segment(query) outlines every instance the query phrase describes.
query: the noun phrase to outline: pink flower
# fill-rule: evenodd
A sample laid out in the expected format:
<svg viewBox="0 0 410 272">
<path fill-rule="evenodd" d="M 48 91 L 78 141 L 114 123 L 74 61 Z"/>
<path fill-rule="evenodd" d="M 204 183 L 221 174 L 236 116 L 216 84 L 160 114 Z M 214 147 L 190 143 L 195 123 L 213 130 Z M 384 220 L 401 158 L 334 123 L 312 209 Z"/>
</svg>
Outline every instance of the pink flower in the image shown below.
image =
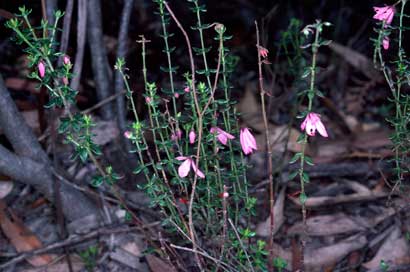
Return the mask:
<svg viewBox="0 0 410 272">
<path fill-rule="evenodd" d="M 392 21 L 394 16 L 395 10 L 394 6 L 386 6 L 384 7 L 373 7 L 373 8 L 376 13 L 373 17 L 373 18 L 381 21 L 385 21 L 385 27 L 386 27 L 391 24 Z"/>
<path fill-rule="evenodd" d="M 188 87 L 187 85 L 184 89 L 184 92 L 189 93 L 190 91 L 189 85 Z"/>
<path fill-rule="evenodd" d="M 145 100 L 147 104 L 150 104 L 151 102 L 151 98 L 147 96 L 146 98 L 145 96 Z"/>
<path fill-rule="evenodd" d="M 171 140 L 172 140 L 176 141 L 181 139 L 182 137 L 182 131 L 178 130 L 176 132 L 171 134 Z"/>
<path fill-rule="evenodd" d="M 70 64 L 71 64 L 71 62 L 69 56 L 65 55 L 63 58 L 63 63 L 67 65 Z"/>
<path fill-rule="evenodd" d="M 232 135 L 221 129 L 217 127 L 212 127 L 210 130 L 211 133 L 215 133 L 217 134 L 217 138 L 221 144 L 226 145 L 228 139 L 234 139 L 236 138 Z"/>
<path fill-rule="evenodd" d="M 62 80 L 64 84 L 64 85 L 68 85 L 69 82 L 67 77 L 63 77 Z"/>
<path fill-rule="evenodd" d="M 174 93 L 174 97 L 177 98 L 179 98 L 179 93 Z"/>
<path fill-rule="evenodd" d="M 132 137 L 132 133 L 129 131 L 125 131 L 124 133 L 124 137 L 128 139 L 130 139 Z"/>
<path fill-rule="evenodd" d="M 252 150 L 257 150 L 257 148 L 256 141 L 254 137 L 251 133 L 248 128 L 242 128 L 240 131 L 240 141 L 243 152 L 247 155 L 252 153 L 254 151 Z"/>
<path fill-rule="evenodd" d="M 44 78 L 45 74 L 45 65 L 43 61 L 40 61 L 38 64 L 38 70 L 40 77 L 40 78 Z"/>
<path fill-rule="evenodd" d="M 306 130 L 306 133 L 310 136 L 315 136 L 316 130 L 324 137 L 328 137 L 328 135 L 326 129 L 324 125 L 321 121 L 320 119 L 320 115 L 312 112 L 307 115 L 305 119 L 302 123 L 301 125 L 301 129 L 302 131 Z"/>
<path fill-rule="evenodd" d="M 258 48 L 260 56 L 264 58 L 266 58 L 268 55 L 269 51 L 265 48 L 261 46 L 258 47 Z"/>
<path fill-rule="evenodd" d="M 181 156 L 176 157 L 176 159 L 180 161 L 185 161 L 179 166 L 178 171 L 178 175 L 182 178 L 186 177 L 190 171 L 191 167 L 196 175 L 201 178 L 205 178 L 205 176 L 196 166 L 194 161 L 189 157 Z"/>
<path fill-rule="evenodd" d="M 387 50 L 389 48 L 389 44 L 390 40 L 389 37 L 384 37 L 382 43 L 384 49 Z"/>
<path fill-rule="evenodd" d="M 196 134 L 192 129 L 189 134 L 189 140 L 190 144 L 193 144 L 195 142 L 196 136 Z"/>
</svg>

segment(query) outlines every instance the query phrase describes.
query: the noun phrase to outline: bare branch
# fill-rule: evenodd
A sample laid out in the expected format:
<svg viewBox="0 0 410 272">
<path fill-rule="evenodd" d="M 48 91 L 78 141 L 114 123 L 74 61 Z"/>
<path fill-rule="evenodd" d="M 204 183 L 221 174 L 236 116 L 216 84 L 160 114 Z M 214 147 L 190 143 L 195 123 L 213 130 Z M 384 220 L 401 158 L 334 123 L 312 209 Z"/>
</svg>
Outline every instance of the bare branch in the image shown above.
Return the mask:
<svg viewBox="0 0 410 272">
<path fill-rule="evenodd" d="M 109 74 L 109 65 L 105 47 L 103 39 L 102 24 L 101 5 L 100 0 L 88 0 L 88 23 L 87 32 L 90 51 L 92 58 L 92 68 L 93 70 L 97 96 L 99 101 L 103 100 L 111 95 L 111 82 Z M 112 103 L 104 105 L 101 109 L 101 114 L 104 119 L 113 119 L 114 115 Z"/>
<path fill-rule="evenodd" d="M 0 73 L 0 126 L 13 147 L 13 148 L 17 154 L 26 156 L 34 160 L 44 163 L 49 163 L 47 156 L 41 147 L 32 131 L 28 126 L 17 108 L 7 89 L 6 89 L 2 75 Z"/>
<path fill-rule="evenodd" d="M 121 21 L 118 38 L 117 58 L 125 58 L 128 50 L 128 46 L 127 46 L 129 26 L 130 17 L 133 7 L 134 0 L 125 0 L 121 17 Z M 122 135 L 126 130 L 126 110 L 124 98 L 123 94 L 117 96 L 116 102 L 117 114 L 117 118 L 119 128 Z M 124 88 L 124 84 L 122 76 L 120 71 L 116 71 L 115 76 L 115 93 L 120 94 Z M 128 152 L 132 150 L 131 142 L 127 140 L 122 140 L 123 144 Z M 122 137 L 121 139 L 126 139 Z"/>
<path fill-rule="evenodd" d="M 51 173 L 48 166 L 26 157 L 16 155 L 4 147 L 0 145 L 0 173 L 4 174 L 13 179 L 35 187 L 39 191 L 43 193 L 51 202 L 54 198 L 53 197 L 54 193 L 52 184 L 53 180 Z M 84 217 L 88 215 L 96 213 L 97 207 L 81 193 L 64 183 L 61 183 L 61 199 L 63 207 L 70 207 L 65 209 L 64 208 L 64 213 L 69 221 Z"/>
<path fill-rule="evenodd" d="M 84 55 L 84 50 L 86 37 L 87 15 L 87 4 L 86 0 L 78 0 L 78 4 L 77 19 L 78 17 L 77 26 L 77 46 L 75 59 L 73 71 L 74 76 L 71 81 L 70 87 L 75 90 L 78 90 L 81 76 L 82 72 L 83 61 Z"/>
</svg>

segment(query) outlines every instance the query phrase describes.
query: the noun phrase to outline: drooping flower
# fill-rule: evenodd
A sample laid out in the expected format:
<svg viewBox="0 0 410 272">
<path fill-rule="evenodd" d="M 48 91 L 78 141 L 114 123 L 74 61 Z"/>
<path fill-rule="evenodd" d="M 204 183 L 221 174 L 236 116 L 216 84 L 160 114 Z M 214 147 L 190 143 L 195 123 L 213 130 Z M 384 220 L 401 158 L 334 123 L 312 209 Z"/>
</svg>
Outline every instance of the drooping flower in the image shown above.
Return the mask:
<svg viewBox="0 0 410 272">
<path fill-rule="evenodd" d="M 266 58 L 268 55 L 269 51 L 265 48 L 261 46 L 259 46 L 258 49 L 259 53 L 261 57 Z"/>
<path fill-rule="evenodd" d="M 64 85 L 68 85 L 69 82 L 67 77 L 63 77 L 62 80 L 64 84 Z"/>
<path fill-rule="evenodd" d="M 373 8 L 376 13 L 373 17 L 375 19 L 386 22 L 385 23 L 385 27 L 389 26 L 390 25 L 392 21 L 394 16 L 395 10 L 394 6 L 387 6 L 383 7 L 373 7 Z"/>
<path fill-rule="evenodd" d="M 254 137 L 251 133 L 248 128 L 242 128 L 240 131 L 240 141 L 243 152 L 247 155 L 252 153 L 254 151 L 252 150 L 257 150 L 257 148 L 256 141 Z"/>
<path fill-rule="evenodd" d="M 321 122 L 320 115 L 312 112 L 307 115 L 305 119 L 302 123 L 301 125 L 301 129 L 302 131 L 306 130 L 306 133 L 310 136 L 315 136 L 316 132 L 316 130 L 324 137 L 328 137 L 328 135 L 325 127 L 323 123 Z"/>
<path fill-rule="evenodd" d="M 211 133 L 215 133 L 217 134 L 217 138 L 221 144 L 226 145 L 228 139 L 234 139 L 236 138 L 232 135 L 221 129 L 217 127 L 212 127 L 210 130 Z"/>
<path fill-rule="evenodd" d="M 187 85 L 184 89 L 184 92 L 189 93 L 190 91 L 189 85 L 188 87 Z"/>
<path fill-rule="evenodd" d="M 182 137 L 182 131 L 180 130 L 176 130 L 175 132 L 171 134 L 171 140 L 176 141 L 181 139 Z"/>
<path fill-rule="evenodd" d="M 191 169 L 192 168 L 194 172 L 197 176 L 201 178 L 205 178 L 205 176 L 202 171 L 201 171 L 196 167 L 195 162 L 189 157 L 183 156 L 179 156 L 175 158 L 180 161 L 185 161 L 179 166 L 178 171 L 178 175 L 182 178 L 186 177 L 189 173 Z"/>
<path fill-rule="evenodd" d="M 67 65 L 70 64 L 71 64 L 71 62 L 69 56 L 65 55 L 63 58 L 63 63 Z"/>
<path fill-rule="evenodd" d="M 145 100 L 147 104 L 150 104 L 152 100 L 151 99 L 151 98 L 147 96 L 146 98 L 145 96 Z"/>
<path fill-rule="evenodd" d="M 45 74 L 45 65 L 43 61 L 40 61 L 38 64 L 38 70 L 40 78 L 44 78 Z"/>
<path fill-rule="evenodd" d="M 390 41 L 389 37 L 384 37 L 382 43 L 384 49 L 387 50 L 388 50 L 390 42 Z"/>
<path fill-rule="evenodd" d="M 191 130 L 189 134 L 189 143 L 192 144 L 194 143 L 196 138 L 196 134 L 195 131 Z"/>
<path fill-rule="evenodd" d="M 174 93 L 174 97 L 177 98 L 179 98 L 180 94 L 179 96 L 179 93 Z"/>
</svg>

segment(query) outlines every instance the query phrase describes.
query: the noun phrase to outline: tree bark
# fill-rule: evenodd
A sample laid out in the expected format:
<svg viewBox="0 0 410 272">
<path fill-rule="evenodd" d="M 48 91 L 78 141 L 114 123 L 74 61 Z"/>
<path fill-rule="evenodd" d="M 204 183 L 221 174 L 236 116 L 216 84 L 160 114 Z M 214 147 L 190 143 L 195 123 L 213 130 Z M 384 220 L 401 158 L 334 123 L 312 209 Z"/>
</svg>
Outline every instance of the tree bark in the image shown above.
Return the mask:
<svg viewBox="0 0 410 272">
<path fill-rule="evenodd" d="M 53 25 L 55 21 L 55 17 L 54 14 L 57 9 L 58 9 L 57 0 L 46 0 L 46 14 L 48 22 L 51 25 Z"/>
<path fill-rule="evenodd" d="M 134 0 L 125 0 L 121 18 L 121 21 L 118 38 L 117 59 L 121 58 L 125 58 L 128 50 L 128 36 L 130 16 L 133 9 Z M 117 116 L 118 125 L 122 136 L 126 130 L 126 108 L 124 99 L 124 95 L 119 95 L 116 100 Z M 123 79 L 120 72 L 116 70 L 115 77 L 115 90 L 116 94 L 120 93 L 124 88 L 124 84 Z M 128 153 L 131 151 L 132 147 L 130 141 L 123 137 L 121 137 L 123 145 Z"/>
<path fill-rule="evenodd" d="M 53 177 L 49 166 L 35 161 L 27 157 L 17 156 L 2 146 L 0 144 L 0 172 L 3 174 L 8 176 L 14 180 L 33 186 L 37 190 L 44 194 L 46 198 L 52 201 L 54 200 Z M 61 183 L 60 187 L 61 193 L 61 201 L 64 214 L 69 221 L 73 221 L 97 212 L 97 208 L 94 203 L 89 200 L 85 195 L 64 183 Z"/>
<path fill-rule="evenodd" d="M 111 89 L 111 82 L 109 74 L 109 64 L 103 39 L 101 7 L 100 0 L 88 0 L 88 31 L 87 33 L 92 62 L 92 66 L 96 88 L 97 97 L 99 101 L 101 101 L 107 98 L 112 94 Z M 114 119 L 113 107 L 113 103 L 111 102 L 105 104 L 101 109 L 101 116 L 105 119 Z"/>
<path fill-rule="evenodd" d="M 44 194 L 52 203 L 54 199 L 54 193 L 53 186 L 54 178 L 51 171 L 51 164 L 47 155 L 41 147 L 32 131 L 27 125 L 22 117 L 4 84 L 2 76 L 0 74 L 0 126 L 7 138 L 10 142 L 16 154 L 5 148 L 4 146 L 0 145 L 0 173 L 8 176 L 12 179 L 32 186 L 40 192 Z M 60 188 L 62 205 L 64 214 L 70 222 L 91 214 L 96 214 L 98 210 L 96 205 L 81 192 L 78 191 L 66 184 L 62 183 Z"/>
<path fill-rule="evenodd" d="M 71 79 L 70 87 L 75 90 L 78 90 L 80 84 L 80 80 L 82 72 L 85 45 L 86 37 L 87 15 L 87 0 L 78 0 L 77 23 L 77 47 L 74 65 L 73 72 L 74 77 Z"/>
<path fill-rule="evenodd" d="M 12 145 L 15 152 L 19 155 L 25 156 L 42 163 L 47 163 L 49 162 L 48 158 L 36 138 L 32 130 L 28 127 L 5 86 L 2 76 L 0 74 L 0 125 L 5 135 Z"/>
</svg>

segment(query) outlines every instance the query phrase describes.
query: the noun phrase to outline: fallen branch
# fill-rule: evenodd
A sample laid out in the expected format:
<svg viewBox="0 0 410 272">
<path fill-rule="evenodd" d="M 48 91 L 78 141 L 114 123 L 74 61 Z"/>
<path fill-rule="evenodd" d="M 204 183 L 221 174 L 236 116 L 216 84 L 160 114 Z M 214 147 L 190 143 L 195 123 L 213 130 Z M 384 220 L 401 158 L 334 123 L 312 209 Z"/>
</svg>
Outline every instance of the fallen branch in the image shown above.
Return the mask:
<svg viewBox="0 0 410 272">
<path fill-rule="evenodd" d="M 116 227 L 110 226 L 107 226 L 91 231 L 85 234 L 77 235 L 79 234 L 70 235 L 67 239 L 60 241 L 52 243 L 44 247 L 31 251 L 20 254 L 9 261 L 5 263 L 0 265 L 1 270 L 18 263 L 23 261 L 27 258 L 37 255 L 40 255 L 58 249 L 65 247 L 69 247 L 77 244 L 85 242 L 96 237 L 114 234 L 134 231 L 135 230 L 140 229 L 140 227 L 134 227 L 124 226 Z"/>
</svg>

